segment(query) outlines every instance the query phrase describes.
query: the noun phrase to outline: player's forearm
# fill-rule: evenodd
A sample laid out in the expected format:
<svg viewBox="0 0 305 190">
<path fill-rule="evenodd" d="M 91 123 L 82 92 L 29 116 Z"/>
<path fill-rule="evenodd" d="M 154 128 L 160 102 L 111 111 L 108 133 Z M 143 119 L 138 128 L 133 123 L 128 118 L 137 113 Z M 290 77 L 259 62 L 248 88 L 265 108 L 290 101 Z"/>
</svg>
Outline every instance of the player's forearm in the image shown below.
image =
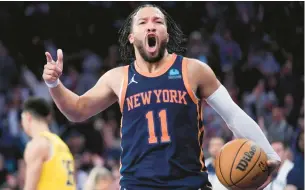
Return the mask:
<svg viewBox="0 0 305 190">
<path fill-rule="evenodd" d="M 259 145 L 266 153 L 268 157 L 280 161 L 280 159 L 276 152 L 272 148 L 266 137 L 256 122 L 247 115 L 239 106 L 234 103 L 226 89 L 221 85 L 207 100 L 208 104 L 221 116 L 229 127 L 236 137 L 249 139 L 253 141 Z"/>
<path fill-rule="evenodd" d="M 50 88 L 50 93 L 54 101 L 58 108 L 66 117 L 68 119 L 71 121 L 75 122 L 80 121 L 81 117 L 81 113 L 82 113 L 80 109 L 81 109 L 79 104 L 80 96 L 79 96 L 68 89 L 60 82 L 59 82 L 58 86 L 54 88 Z"/>
</svg>

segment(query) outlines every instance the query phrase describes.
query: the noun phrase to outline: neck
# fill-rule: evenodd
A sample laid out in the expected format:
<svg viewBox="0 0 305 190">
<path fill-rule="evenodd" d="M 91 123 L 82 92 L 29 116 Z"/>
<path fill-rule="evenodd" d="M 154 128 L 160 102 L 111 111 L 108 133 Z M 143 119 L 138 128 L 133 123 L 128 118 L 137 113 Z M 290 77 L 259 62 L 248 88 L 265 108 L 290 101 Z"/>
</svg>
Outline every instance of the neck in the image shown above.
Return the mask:
<svg viewBox="0 0 305 190">
<path fill-rule="evenodd" d="M 160 61 L 153 63 L 146 62 L 142 57 L 137 51 L 135 53 L 136 61 L 135 63 L 138 68 L 143 71 L 146 72 L 152 73 L 157 72 L 161 69 L 162 69 L 164 64 L 170 59 L 172 55 L 168 53 L 168 52 L 166 49 L 163 57 Z"/>
<path fill-rule="evenodd" d="M 48 127 L 48 124 L 46 122 L 40 121 L 36 121 L 32 124 L 30 133 L 32 133 L 29 135 L 33 138 L 34 138 L 40 135 L 40 133 L 44 132 L 48 132 L 50 131 Z"/>
</svg>

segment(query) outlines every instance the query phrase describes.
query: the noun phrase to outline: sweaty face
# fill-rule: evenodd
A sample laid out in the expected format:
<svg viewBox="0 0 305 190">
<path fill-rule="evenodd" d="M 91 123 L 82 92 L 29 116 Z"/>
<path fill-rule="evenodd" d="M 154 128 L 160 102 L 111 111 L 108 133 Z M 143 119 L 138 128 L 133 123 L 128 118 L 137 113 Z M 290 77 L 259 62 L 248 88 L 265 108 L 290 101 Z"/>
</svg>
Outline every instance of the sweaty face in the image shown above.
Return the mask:
<svg viewBox="0 0 305 190">
<path fill-rule="evenodd" d="M 130 33 L 129 37 L 129 41 L 133 44 L 136 51 L 138 51 L 141 56 L 146 62 L 153 63 L 157 62 L 163 58 L 168 41 L 168 36 L 166 24 L 164 16 L 161 11 L 157 8 L 151 7 L 144 7 L 138 11 L 135 15 L 133 19 L 131 35 Z"/>
</svg>

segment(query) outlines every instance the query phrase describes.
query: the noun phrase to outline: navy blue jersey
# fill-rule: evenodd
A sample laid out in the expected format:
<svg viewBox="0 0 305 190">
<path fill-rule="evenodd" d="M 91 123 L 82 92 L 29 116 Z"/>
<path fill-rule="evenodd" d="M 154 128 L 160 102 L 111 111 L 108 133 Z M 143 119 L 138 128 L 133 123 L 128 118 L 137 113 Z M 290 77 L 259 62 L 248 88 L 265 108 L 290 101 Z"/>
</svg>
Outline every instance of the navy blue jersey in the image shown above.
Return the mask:
<svg viewBox="0 0 305 190">
<path fill-rule="evenodd" d="M 164 65 L 166 66 L 158 72 L 152 74 L 143 72 L 136 68 L 134 63 L 125 67 L 125 81 L 122 88 L 121 99 L 121 105 L 122 117 L 121 130 L 122 142 L 121 167 L 120 171 L 122 176 L 120 184 L 128 190 L 139 189 L 145 190 L 152 189 L 192 189 L 197 190 L 209 183 L 207 176 L 202 149 L 203 127 L 201 117 L 201 107 L 200 102 L 194 94 L 188 82 L 187 73 L 187 63 L 182 56 L 172 55 L 172 60 Z"/>
</svg>

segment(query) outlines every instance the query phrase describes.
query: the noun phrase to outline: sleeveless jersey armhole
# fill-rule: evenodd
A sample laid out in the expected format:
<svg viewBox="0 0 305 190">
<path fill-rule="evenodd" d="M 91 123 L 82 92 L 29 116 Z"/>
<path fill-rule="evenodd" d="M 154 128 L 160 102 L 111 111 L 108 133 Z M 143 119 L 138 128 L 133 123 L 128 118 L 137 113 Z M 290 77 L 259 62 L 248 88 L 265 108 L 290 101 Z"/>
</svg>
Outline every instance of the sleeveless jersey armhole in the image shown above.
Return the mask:
<svg viewBox="0 0 305 190">
<path fill-rule="evenodd" d="M 121 103 L 121 99 L 123 87 L 125 79 L 124 77 L 123 79 L 120 86 L 119 96 L 118 99 L 120 105 Z M 121 108 L 121 105 L 120 106 Z"/>
<path fill-rule="evenodd" d="M 198 99 L 193 91 L 189 82 L 188 73 L 187 65 L 188 63 L 186 59 L 184 58 L 183 57 L 182 64 L 182 72 L 183 82 L 186 89 L 193 102 L 196 104 L 198 104 Z"/>
<path fill-rule="evenodd" d="M 123 76 L 124 75 L 120 91 L 119 100 L 119 102 L 121 113 L 123 113 L 123 108 L 126 94 L 128 81 L 128 70 L 129 66 L 125 66 L 124 69 L 123 73 L 124 72 Z"/>
<path fill-rule="evenodd" d="M 49 155 L 47 160 L 45 161 L 47 162 L 51 160 L 52 160 L 52 159 L 54 155 L 55 149 L 54 151 L 55 148 L 53 144 L 54 143 L 51 143 L 49 139 L 47 139 L 49 142 Z"/>
<path fill-rule="evenodd" d="M 42 132 L 41 137 L 42 137 L 46 139 L 48 142 L 49 148 L 48 152 L 49 150 L 48 159 L 44 162 L 46 163 L 50 161 L 51 161 L 54 156 L 55 149 L 54 145 L 55 146 L 52 142 L 52 141 L 49 136 L 43 133 Z"/>
</svg>

